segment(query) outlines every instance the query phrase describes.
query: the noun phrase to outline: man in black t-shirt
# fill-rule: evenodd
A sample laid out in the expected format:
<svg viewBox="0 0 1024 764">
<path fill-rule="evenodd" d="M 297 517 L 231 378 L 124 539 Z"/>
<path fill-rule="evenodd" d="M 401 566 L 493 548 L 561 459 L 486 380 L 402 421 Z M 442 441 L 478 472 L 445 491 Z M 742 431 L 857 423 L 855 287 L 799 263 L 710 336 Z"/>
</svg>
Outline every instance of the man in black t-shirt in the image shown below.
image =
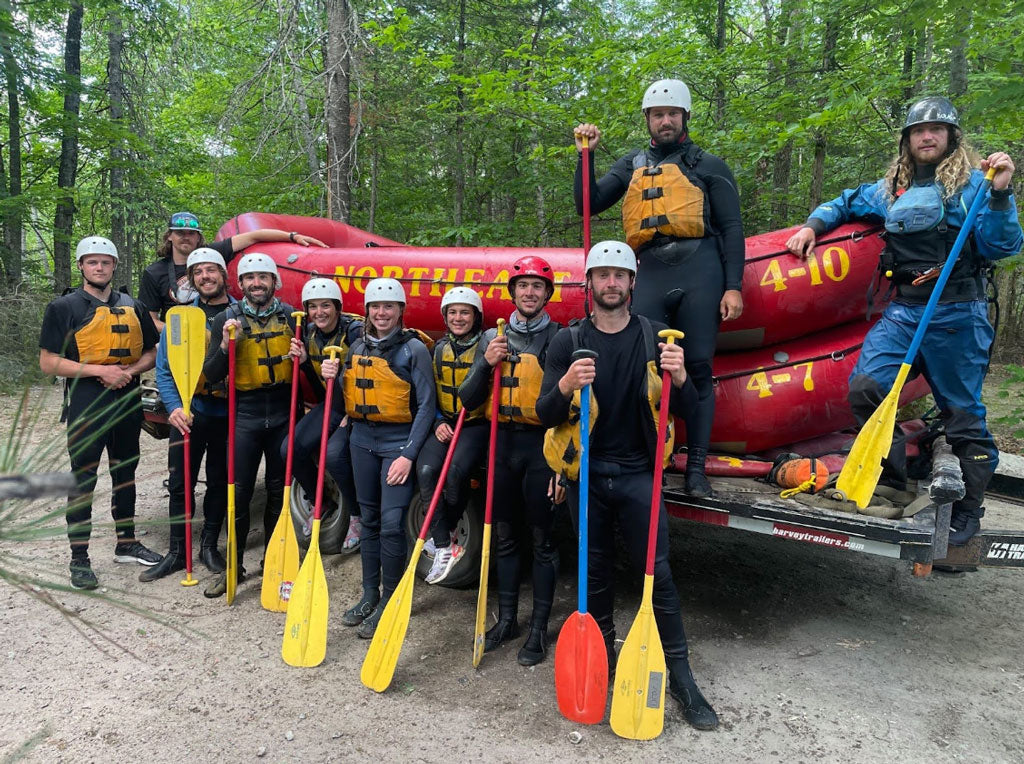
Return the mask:
<svg viewBox="0 0 1024 764">
<path fill-rule="evenodd" d="M 659 444 L 657 434 L 663 370 L 671 373 L 670 412 L 683 417 L 697 405 L 698 393 L 685 368 L 685 353 L 680 345 L 658 343 L 656 332 L 665 326 L 629 312 L 637 261 L 631 248 L 622 242 L 604 241 L 593 246 L 587 256 L 587 285 L 593 294 L 594 311 L 590 318 L 560 331 L 549 346 L 537 412 L 544 425 L 553 428 L 546 434 L 545 451 L 549 466 L 569 479 L 568 501 L 578 527 L 579 493 L 579 391 L 591 384 L 591 419 L 595 419 L 590 440 L 589 503 L 588 607 L 605 637 L 610 672 L 615 670 L 614 594 L 615 552 L 614 530 L 617 524 L 634 569 L 643 570 L 646 556 L 655 459 L 669 459 L 674 438 Z M 715 729 L 719 719 L 698 688 L 690 670 L 686 637 L 670 564 L 667 514 L 662 502 L 658 519 L 653 596 L 653 607 L 669 673 L 669 692 L 680 702 L 685 719 L 698 729 Z M 584 348 L 597 352 L 597 358 L 571 359 L 574 350 Z"/>
<path fill-rule="evenodd" d="M 198 247 L 208 247 L 219 253 L 228 264 L 235 254 L 258 242 L 280 242 L 289 241 L 298 245 L 326 247 L 323 242 L 311 236 L 275 229 L 260 229 L 235 235 L 223 240 L 210 243 L 205 242 L 197 216 L 187 212 L 180 212 L 172 215 L 161 245 L 157 252 L 158 260 L 145 268 L 140 281 L 139 299 L 150 312 L 158 332 L 163 330 L 163 320 L 167 310 L 175 305 L 191 303 L 198 295 L 189 282 L 186 267 L 188 255 Z"/>
<path fill-rule="evenodd" d="M 99 585 L 88 558 L 88 545 L 91 532 L 92 494 L 97 478 L 97 463 L 106 449 L 112 486 L 112 512 L 117 538 L 114 561 L 155 565 L 161 557 L 135 540 L 135 471 L 139 456 L 139 438 L 142 421 L 139 374 L 153 367 L 158 337 L 148 311 L 128 295 L 113 291 L 109 285 L 119 257 L 115 245 L 105 237 L 89 236 L 78 243 L 75 256 L 84 282 L 80 288 L 51 302 L 45 311 L 40 334 L 40 369 L 46 374 L 64 377 L 67 381 L 66 409 L 69 457 L 78 485 L 76 493 L 69 496 L 67 512 L 68 533 L 72 551 L 71 582 L 76 589 L 94 589 Z"/>
</svg>

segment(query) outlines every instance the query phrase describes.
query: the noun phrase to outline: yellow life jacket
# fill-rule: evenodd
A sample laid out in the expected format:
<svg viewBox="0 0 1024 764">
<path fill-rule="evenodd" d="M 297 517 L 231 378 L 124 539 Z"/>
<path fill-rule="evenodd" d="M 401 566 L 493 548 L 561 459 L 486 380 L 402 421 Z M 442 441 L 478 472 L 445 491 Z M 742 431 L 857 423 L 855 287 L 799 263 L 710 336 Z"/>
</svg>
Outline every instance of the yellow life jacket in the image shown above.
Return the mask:
<svg viewBox="0 0 1024 764">
<path fill-rule="evenodd" d="M 243 311 L 240 302 L 228 309 L 229 317 L 239 319 L 241 326 L 240 341 L 236 343 L 236 359 L 235 386 L 238 391 L 247 391 L 291 383 L 293 363 L 289 355 L 290 341 L 294 331 L 288 321 L 289 313 L 284 305 L 268 317 L 263 325 Z"/>
<path fill-rule="evenodd" d="M 710 209 L 705 183 L 692 171 L 703 152 L 692 143 L 683 155 L 674 154 L 658 163 L 645 150 L 638 153 L 633 161 L 633 173 L 622 204 L 622 219 L 627 243 L 636 251 L 659 233 L 672 238 L 702 238 L 711 232 Z"/>
<path fill-rule="evenodd" d="M 134 301 L 130 295 L 119 293 L 115 306 L 100 304 L 82 292 L 82 296 L 89 304 L 82 326 L 74 332 L 80 363 L 106 365 L 131 365 L 140 359 L 143 352 L 142 327 L 134 307 Z"/>
<path fill-rule="evenodd" d="M 463 407 L 458 395 L 458 391 L 482 347 L 478 336 L 477 341 L 456 353 L 454 344 L 449 337 L 434 345 L 434 366 L 438 408 L 444 416 L 450 419 L 456 417 Z M 467 411 L 466 420 L 480 419 L 484 417 L 487 407 L 486 402 L 471 411 Z"/>
<path fill-rule="evenodd" d="M 343 386 L 346 411 L 350 419 L 354 420 L 381 423 L 408 423 L 413 421 L 415 401 L 410 380 L 398 375 L 391 365 L 397 350 L 410 340 L 420 336 L 415 330 L 401 330 L 393 337 L 375 347 L 371 346 L 363 339 L 357 340 L 350 349 L 349 364 L 343 373 Z"/>
<path fill-rule="evenodd" d="M 512 343 L 513 330 L 508 330 L 510 355 L 501 364 L 501 384 L 498 412 L 498 423 L 516 423 L 537 426 L 542 425 L 535 408 L 539 397 L 543 378 L 543 363 L 549 343 L 561 327 L 552 320 L 545 331 L 533 336 L 526 348 L 515 352 Z M 493 386 L 486 402 L 485 417 L 491 418 Z"/>
<path fill-rule="evenodd" d="M 573 395 L 567 420 L 545 432 L 544 455 L 550 469 L 574 481 L 579 479 L 581 400 L 581 391 L 577 390 Z M 656 437 L 662 388 L 662 379 L 657 369 L 656 358 L 657 341 L 651 323 L 644 316 L 637 316 L 641 323 L 647 359 L 644 385 L 641 393 L 651 418 L 645 420 L 645 429 Z M 664 466 L 668 466 L 674 446 L 674 422 L 670 413 L 666 435 L 661 451 Z M 592 435 L 598 416 L 598 403 L 591 386 L 590 419 L 590 432 Z M 581 326 L 577 324 L 571 327 L 574 350 L 582 347 Z"/>
<path fill-rule="evenodd" d="M 328 358 L 324 348 L 334 345 L 341 348 L 342 352 L 337 356 L 343 367 L 347 359 L 349 348 L 347 341 L 353 322 L 357 322 L 361 326 L 363 322 L 363 317 L 349 313 L 341 313 L 334 332 L 321 346 L 320 334 L 314 325 L 309 324 L 310 330 L 306 342 L 308 355 L 318 377 L 322 378 L 321 370 L 322 362 Z"/>
</svg>

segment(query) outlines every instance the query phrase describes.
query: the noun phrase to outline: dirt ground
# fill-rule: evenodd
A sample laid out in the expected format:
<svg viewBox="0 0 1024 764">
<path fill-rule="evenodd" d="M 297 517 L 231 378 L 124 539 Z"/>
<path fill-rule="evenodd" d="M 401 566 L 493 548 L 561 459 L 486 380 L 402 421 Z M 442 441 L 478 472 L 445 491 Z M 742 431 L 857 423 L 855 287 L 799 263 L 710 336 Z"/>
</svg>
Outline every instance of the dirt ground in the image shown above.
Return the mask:
<svg viewBox="0 0 1024 764">
<path fill-rule="evenodd" d="M 201 595 L 209 573 L 199 568 L 200 587 L 182 588 L 178 574 L 148 585 L 137 582 L 138 568 L 112 562 L 113 534 L 109 527 L 94 529 L 91 557 L 105 596 L 145 608 L 179 627 L 173 629 L 94 597 L 62 592 L 55 599 L 87 619 L 112 641 L 88 639 L 55 611 L 1 581 L 0 761 L 29 741 L 28 762 L 128 761 L 328 761 L 372 758 L 385 761 L 528 761 L 585 760 L 690 761 L 1017 762 L 1024 760 L 1024 576 L 1018 571 L 983 570 L 974 574 L 914 579 L 907 564 L 673 520 L 673 568 L 680 591 L 696 677 L 723 720 L 719 731 L 699 733 L 688 727 L 670 698 L 664 732 L 657 740 L 641 744 L 616 738 L 606 722 L 589 728 L 564 721 L 556 707 L 551 659 L 529 670 L 515 664 L 516 644 L 487 655 L 478 671 L 470 665 L 475 593 L 417 584 L 411 623 L 392 686 L 381 696 L 363 687 L 357 675 L 368 644 L 340 625 L 339 615 L 359 595 L 359 557 L 325 557 L 331 612 L 327 659 L 316 669 L 286 667 L 279 656 L 284 616 L 261 610 L 257 577 L 242 583 L 234 607 Z M 137 515 L 154 523 L 143 541 L 157 551 L 166 551 L 165 443 L 144 436 Z M 66 581 L 68 550 L 59 534 L 13 550 L 56 580 Z M 554 630 L 575 607 L 575 570 L 563 569 L 552 624 Z M 619 637 L 624 637 L 638 606 L 639 582 L 631 578 L 622 584 L 618 612 Z M 987 527 L 1024 527 L 1024 508 L 1007 508 L 986 518 Z M 34 440 L 63 435 L 54 417 L 44 420 Z M 0 399 L 0 425 L 9 422 L 12 400 Z M 41 514 L 56 502 L 30 510 Z"/>
</svg>

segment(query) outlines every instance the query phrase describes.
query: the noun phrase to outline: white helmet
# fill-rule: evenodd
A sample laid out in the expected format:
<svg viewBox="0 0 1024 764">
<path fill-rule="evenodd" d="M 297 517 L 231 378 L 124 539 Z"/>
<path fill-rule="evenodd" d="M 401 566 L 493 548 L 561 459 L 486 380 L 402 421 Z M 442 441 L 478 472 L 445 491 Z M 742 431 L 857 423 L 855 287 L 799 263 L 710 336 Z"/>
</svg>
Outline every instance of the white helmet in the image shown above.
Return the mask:
<svg viewBox="0 0 1024 764">
<path fill-rule="evenodd" d="M 394 302 L 406 305 L 406 297 L 404 289 L 400 282 L 392 278 L 377 278 L 372 280 L 367 284 L 364 295 L 364 306 L 374 302 Z"/>
<path fill-rule="evenodd" d="M 275 262 L 266 254 L 254 252 L 243 256 L 239 262 L 237 270 L 237 276 L 240 282 L 242 275 L 250 273 L 269 273 L 275 275 L 276 289 L 281 289 L 283 285 Z"/>
<path fill-rule="evenodd" d="M 691 96 L 687 85 L 680 80 L 674 79 L 666 79 L 655 82 L 646 89 L 642 102 L 642 112 L 646 114 L 647 109 L 654 107 L 676 107 L 684 110 L 689 113 L 691 109 Z"/>
<path fill-rule="evenodd" d="M 609 267 L 620 268 L 636 274 L 637 262 L 634 252 L 630 246 L 619 241 L 607 240 L 598 243 L 592 246 L 588 253 L 586 263 L 586 274 L 593 269 L 601 267 Z"/>
<path fill-rule="evenodd" d="M 482 317 L 483 309 L 482 301 L 479 295 L 475 290 L 465 287 L 453 287 L 446 292 L 443 297 L 441 303 L 441 313 L 443 318 L 448 305 L 461 304 L 471 305 Z"/>
<path fill-rule="evenodd" d="M 93 254 L 107 255 L 113 258 L 116 266 L 119 260 L 118 253 L 116 247 L 112 241 L 106 238 L 97 236 L 90 236 L 83 239 L 77 244 L 76 251 L 76 262 L 80 262 L 82 258 L 88 255 Z"/>
<path fill-rule="evenodd" d="M 191 271 L 192 267 L 199 264 L 215 264 L 226 271 L 226 264 L 221 254 L 212 248 L 206 247 L 201 247 L 194 250 L 188 255 L 186 263 L 186 270 Z"/>
<path fill-rule="evenodd" d="M 317 299 L 324 299 L 336 301 L 342 304 L 342 296 L 340 288 L 336 281 L 326 278 L 313 278 L 306 282 L 301 293 L 301 301 L 304 305 L 307 301 Z"/>
</svg>

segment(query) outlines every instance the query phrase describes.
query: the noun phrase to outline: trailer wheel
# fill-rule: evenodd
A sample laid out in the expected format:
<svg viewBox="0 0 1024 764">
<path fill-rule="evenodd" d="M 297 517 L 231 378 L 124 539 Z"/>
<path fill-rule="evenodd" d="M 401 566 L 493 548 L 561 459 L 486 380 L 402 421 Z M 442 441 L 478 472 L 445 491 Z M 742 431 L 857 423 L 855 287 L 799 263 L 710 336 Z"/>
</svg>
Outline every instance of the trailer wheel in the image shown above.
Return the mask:
<svg viewBox="0 0 1024 764">
<path fill-rule="evenodd" d="M 344 505 L 336 485 L 329 475 L 325 475 L 324 496 L 325 507 L 329 505 L 332 510 L 321 518 L 321 523 L 319 543 L 321 553 L 328 555 L 340 554 L 350 521 L 350 508 Z M 313 509 L 313 502 L 296 479 L 291 487 L 291 501 L 290 508 L 299 547 L 304 551 L 308 549 L 311 532 Z"/>
<path fill-rule="evenodd" d="M 469 588 L 478 582 L 483 530 L 483 492 L 475 489 L 471 494 L 467 507 L 456 528 L 457 542 L 467 551 L 440 585 L 451 588 Z M 421 499 L 417 491 L 406 515 L 406 530 L 410 551 L 415 543 L 423 522 L 428 507 Z M 417 574 L 422 580 L 429 571 L 433 560 L 424 552 L 417 564 Z"/>
</svg>

